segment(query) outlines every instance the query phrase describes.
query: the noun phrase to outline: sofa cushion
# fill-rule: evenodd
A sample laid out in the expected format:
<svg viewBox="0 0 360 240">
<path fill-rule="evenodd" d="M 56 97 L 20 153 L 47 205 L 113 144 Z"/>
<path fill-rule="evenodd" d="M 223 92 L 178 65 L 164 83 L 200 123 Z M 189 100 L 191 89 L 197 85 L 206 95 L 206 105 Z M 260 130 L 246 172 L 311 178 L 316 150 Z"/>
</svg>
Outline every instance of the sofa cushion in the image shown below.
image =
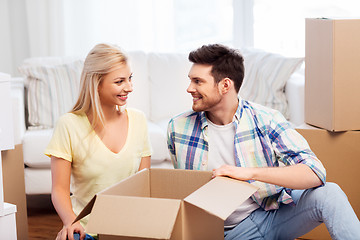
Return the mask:
<svg viewBox="0 0 360 240">
<path fill-rule="evenodd" d="M 151 101 L 150 104 L 150 120 L 155 122 L 172 117 L 190 109 L 192 105 L 192 100 L 191 95 L 186 92 L 186 90 L 190 82 L 188 78 L 188 73 L 192 64 L 187 60 L 187 54 L 162 53 L 158 54 L 154 53 L 149 53 L 148 58 L 149 73 Z"/>
<path fill-rule="evenodd" d="M 285 57 L 278 54 L 271 53 L 260 50 L 246 48 L 241 50 L 244 58 L 245 70 L 245 74 L 244 81 L 239 93 L 242 98 L 278 110 L 289 120 L 289 113 L 285 91 L 285 86 L 291 75 L 300 67 L 304 60 L 304 58 L 295 58 Z"/>
<path fill-rule="evenodd" d="M 167 146 L 166 131 L 167 130 L 160 127 L 160 126 L 154 123 L 150 122 L 148 122 L 148 126 L 149 136 L 151 144 L 153 151 L 151 158 L 152 163 L 159 162 L 166 160 L 170 161 L 170 157 Z"/>
<path fill-rule="evenodd" d="M 52 188 L 51 173 L 50 169 L 32 168 L 25 168 L 24 170 L 25 186 L 25 190 L 26 194 L 50 194 Z"/>
<path fill-rule="evenodd" d="M 83 61 L 79 60 L 68 63 L 51 65 L 49 64 L 57 61 L 50 61 L 55 58 L 50 58 L 48 64 L 38 65 L 42 62 L 48 62 L 42 57 L 42 61 L 35 59 L 34 62 L 28 61 L 23 64 L 19 69 L 20 72 L 26 76 L 27 95 L 28 125 L 43 128 L 50 128 L 54 126 L 59 116 L 71 110 L 77 99 L 79 93 L 80 77 L 83 65 Z"/>
<path fill-rule="evenodd" d="M 50 169 L 50 158 L 44 155 L 44 151 L 50 141 L 52 135 L 53 129 L 43 129 L 37 130 L 26 131 L 23 138 L 23 148 L 24 164 L 29 167 L 36 168 L 46 168 Z"/>
</svg>

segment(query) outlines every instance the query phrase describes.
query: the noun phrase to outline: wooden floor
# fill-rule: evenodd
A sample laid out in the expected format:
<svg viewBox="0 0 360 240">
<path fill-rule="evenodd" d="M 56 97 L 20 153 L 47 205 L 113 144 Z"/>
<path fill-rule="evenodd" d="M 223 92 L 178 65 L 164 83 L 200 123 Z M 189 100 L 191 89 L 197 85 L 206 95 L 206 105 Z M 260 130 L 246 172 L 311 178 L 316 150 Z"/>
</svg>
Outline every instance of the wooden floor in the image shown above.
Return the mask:
<svg viewBox="0 0 360 240">
<path fill-rule="evenodd" d="M 50 196 L 48 195 L 42 195 L 38 196 L 31 196 L 27 198 L 28 223 L 29 233 L 29 240 L 38 239 L 44 239 L 48 240 L 55 239 L 58 232 L 62 227 L 62 223 L 51 203 Z"/>
</svg>

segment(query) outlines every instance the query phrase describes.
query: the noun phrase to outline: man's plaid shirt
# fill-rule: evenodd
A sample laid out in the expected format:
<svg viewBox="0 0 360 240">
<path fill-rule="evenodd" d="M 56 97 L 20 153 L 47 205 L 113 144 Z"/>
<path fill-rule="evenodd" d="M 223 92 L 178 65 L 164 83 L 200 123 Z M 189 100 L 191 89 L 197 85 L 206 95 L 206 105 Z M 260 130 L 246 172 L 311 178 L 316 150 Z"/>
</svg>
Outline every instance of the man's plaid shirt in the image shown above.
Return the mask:
<svg viewBox="0 0 360 240">
<path fill-rule="evenodd" d="M 278 111 L 253 103 L 243 100 L 239 100 L 239 104 L 233 119 L 236 131 L 234 140 L 235 148 L 235 161 L 234 165 L 244 167 L 276 167 L 286 165 L 293 165 L 299 163 L 307 165 L 314 171 L 324 184 L 326 180 L 326 172 L 322 164 L 311 150 L 307 142 L 290 124 Z M 174 167 L 180 169 L 207 170 L 208 152 L 208 123 L 204 112 L 199 112 L 189 111 L 171 119 L 168 126 L 168 146 Z M 260 188 L 251 198 L 266 210 L 275 209 L 279 208 L 279 203 L 289 204 L 294 202 L 289 194 L 292 190 L 278 186 L 257 181 L 248 181 Z"/>
</svg>

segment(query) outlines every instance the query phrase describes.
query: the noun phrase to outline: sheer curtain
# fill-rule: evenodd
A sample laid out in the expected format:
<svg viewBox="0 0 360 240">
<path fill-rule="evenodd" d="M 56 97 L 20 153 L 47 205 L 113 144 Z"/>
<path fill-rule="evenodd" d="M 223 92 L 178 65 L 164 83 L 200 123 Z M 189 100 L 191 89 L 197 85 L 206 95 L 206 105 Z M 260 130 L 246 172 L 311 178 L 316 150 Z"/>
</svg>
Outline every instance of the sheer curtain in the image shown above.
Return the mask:
<svg viewBox="0 0 360 240">
<path fill-rule="evenodd" d="M 207 43 L 222 43 L 237 47 L 241 45 L 251 43 L 252 34 L 251 13 L 252 0 L 110 0 L 0 0 L 0 28 L 2 35 L 0 39 L 0 71 L 18 75 L 17 68 L 25 58 L 32 57 L 59 56 L 85 56 L 94 45 L 100 42 L 114 43 L 129 51 L 139 50 L 149 52 L 187 52 Z M 251 34 L 243 34 L 246 30 Z"/>
<path fill-rule="evenodd" d="M 64 17 L 63 0 L 26 0 L 26 9 L 27 27 L 29 42 L 29 52 L 31 57 L 46 56 L 51 56 L 62 55 L 64 50 L 64 43 L 63 39 L 64 35 Z"/>
<path fill-rule="evenodd" d="M 130 1 L 122 0 L 79 0 L 75 1 L 69 0 L 64 0 L 65 17 L 64 21 L 65 37 L 65 54 L 76 54 L 85 55 L 96 43 L 103 42 L 107 42 L 116 43 L 128 51 L 133 50 L 153 51 L 166 50 L 170 51 L 174 49 L 173 42 L 167 40 L 173 38 L 173 25 L 172 18 L 173 12 L 172 1 L 162 0 L 134 0 Z"/>
<path fill-rule="evenodd" d="M 0 72 L 4 72 L 12 75 L 16 75 L 16 68 L 23 59 L 29 55 L 28 34 L 26 24 L 26 13 L 25 0 L 1 0 L 0 3 L 0 59 Z"/>
<path fill-rule="evenodd" d="M 128 51 L 135 50 L 162 52 L 166 52 L 187 51 L 204 43 L 217 42 L 221 42 L 232 43 L 233 10 L 232 0 L 134 0 L 130 1 L 126 0 L 64 0 L 64 4 L 65 16 L 64 20 L 65 28 L 65 54 L 86 54 L 93 45 L 99 42 L 111 42 L 119 45 Z"/>
</svg>

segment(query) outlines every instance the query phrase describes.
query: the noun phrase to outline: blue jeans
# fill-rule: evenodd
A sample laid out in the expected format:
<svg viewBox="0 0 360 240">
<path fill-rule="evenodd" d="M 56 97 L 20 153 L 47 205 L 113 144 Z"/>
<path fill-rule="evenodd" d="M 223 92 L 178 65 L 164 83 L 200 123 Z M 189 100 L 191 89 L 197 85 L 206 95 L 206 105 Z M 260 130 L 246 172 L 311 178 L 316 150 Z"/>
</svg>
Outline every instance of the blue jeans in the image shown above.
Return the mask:
<svg viewBox="0 0 360 240">
<path fill-rule="evenodd" d="M 360 223 L 349 202 L 345 194 L 337 184 L 333 183 L 326 183 L 324 186 L 312 189 L 302 190 L 293 190 L 291 194 L 296 204 L 292 206 L 282 204 L 278 210 L 265 211 L 261 208 L 257 209 L 235 227 L 224 232 L 225 240 L 240 239 L 264 239 L 268 240 L 273 239 L 294 239 L 299 237 L 310 231 L 324 222 L 333 240 L 334 239 L 344 239 L 348 240 L 355 239 L 360 240 Z"/>
</svg>

